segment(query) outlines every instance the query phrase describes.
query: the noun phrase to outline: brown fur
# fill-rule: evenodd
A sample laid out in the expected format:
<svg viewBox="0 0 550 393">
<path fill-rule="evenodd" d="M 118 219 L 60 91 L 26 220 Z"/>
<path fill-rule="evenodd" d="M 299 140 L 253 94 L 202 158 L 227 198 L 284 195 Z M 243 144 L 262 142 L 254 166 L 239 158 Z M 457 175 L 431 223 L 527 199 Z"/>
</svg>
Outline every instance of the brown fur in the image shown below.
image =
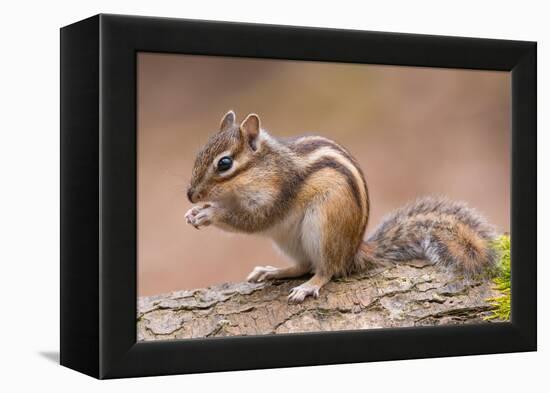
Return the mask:
<svg viewBox="0 0 550 393">
<path fill-rule="evenodd" d="M 495 232 L 476 212 L 462 204 L 435 198 L 424 198 L 389 215 L 365 243 L 363 238 L 368 219 L 370 204 L 367 187 L 362 170 L 348 151 L 336 143 L 325 138 L 315 136 L 286 139 L 276 139 L 262 130 L 258 115 L 249 115 L 241 125 L 236 125 L 234 113 L 230 112 L 222 119 L 219 132 L 213 135 L 197 156 L 191 179 L 189 195 L 193 201 L 207 200 L 212 202 L 209 209 L 203 206 L 203 222 L 210 222 L 223 228 L 244 232 L 272 234 L 280 248 L 296 259 L 296 268 L 257 267 L 248 279 L 259 280 L 300 275 L 309 270 L 316 274 L 311 280 L 291 292 L 290 300 L 301 301 L 308 295 L 316 296 L 321 286 L 333 277 L 407 259 L 425 258 L 439 264 L 456 266 L 468 273 L 477 273 L 494 263 L 495 256 L 488 245 Z M 217 173 L 215 159 L 225 153 L 233 158 L 233 167 L 225 173 Z M 194 209 L 185 216 L 196 227 L 201 213 Z"/>
</svg>

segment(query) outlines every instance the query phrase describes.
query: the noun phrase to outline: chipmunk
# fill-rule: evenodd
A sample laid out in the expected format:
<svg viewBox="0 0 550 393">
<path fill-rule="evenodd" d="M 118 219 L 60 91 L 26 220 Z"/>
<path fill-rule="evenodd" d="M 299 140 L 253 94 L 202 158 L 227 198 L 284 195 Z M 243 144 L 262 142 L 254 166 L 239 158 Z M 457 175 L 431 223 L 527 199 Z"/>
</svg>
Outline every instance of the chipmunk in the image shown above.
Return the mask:
<svg viewBox="0 0 550 393">
<path fill-rule="evenodd" d="M 467 274 L 478 273 L 495 264 L 496 256 L 489 243 L 496 237 L 494 229 L 474 210 L 461 203 L 430 197 L 420 199 L 388 215 L 381 224 L 367 239 L 363 239 L 368 222 L 370 205 L 369 194 L 362 170 L 349 151 L 332 140 L 319 136 L 308 136 L 289 138 L 276 138 L 263 129 L 258 115 L 250 113 L 241 124 L 237 124 L 235 113 L 230 110 L 222 119 L 219 129 L 200 150 L 196 158 L 187 195 L 192 204 L 202 203 L 191 208 L 185 215 L 187 222 L 197 228 L 212 224 L 224 230 L 265 235 L 269 237 L 280 250 L 295 262 L 291 267 L 257 266 L 246 279 L 251 282 L 297 277 L 313 272 L 308 281 L 292 289 L 288 297 L 290 302 L 299 303 L 309 296 L 318 297 L 320 289 L 333 278 L 367 270 L 375 266 L 415 259 L 426 259 L 435 264 L 455 266 Z"/>
</svg>

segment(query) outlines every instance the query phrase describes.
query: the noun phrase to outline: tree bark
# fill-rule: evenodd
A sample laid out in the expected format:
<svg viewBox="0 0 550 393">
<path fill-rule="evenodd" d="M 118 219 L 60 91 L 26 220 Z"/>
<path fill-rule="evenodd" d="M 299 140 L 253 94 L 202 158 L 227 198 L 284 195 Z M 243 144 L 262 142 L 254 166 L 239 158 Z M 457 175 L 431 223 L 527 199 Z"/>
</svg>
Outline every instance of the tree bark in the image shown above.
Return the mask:
<svg viewBox="0 0 550 393">
<path fill-rule="evenodd" d="M 138 299 L 137 332 L 139 341 L 223 336 L 270 334 L 416 326 L 473 323 L 489 323 L 484 320 L 492 308 L 487 299 L 498 295 L 489 279 L 465 279 L 454 271 L 433 266 L 423 261 L 412 261 L 364 274 L 333 280 L 324 287 L 318 299 L 307 298 L 302 304 L 288 304 L 287 297 L 290 289 L 304 282 L 304 278 L 258 284 L 244 283 L 228 283 L 203 289 L 180 291 Z"/>
</svg>

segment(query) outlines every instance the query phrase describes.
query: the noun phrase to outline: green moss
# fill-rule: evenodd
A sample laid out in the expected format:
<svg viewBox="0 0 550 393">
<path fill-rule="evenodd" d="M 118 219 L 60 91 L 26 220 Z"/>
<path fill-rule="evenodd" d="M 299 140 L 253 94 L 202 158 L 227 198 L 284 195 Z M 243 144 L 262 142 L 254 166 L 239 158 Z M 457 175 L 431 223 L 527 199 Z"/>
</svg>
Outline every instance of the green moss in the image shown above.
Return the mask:
<svg viewBox="0 0 550 393">
<path fill-rule="evenodd" d="M 492 314 L 484 319 L 489 320 L 497 319 L 502 320 L 510 320 L 511 306 L 510 307 L 511 293 L 511 271 L 510 248 L 510 235 L 502 235 L 494 241 L 492 247 L 498 252 L 499 258 L 494 274 L 493 281 L 495 285 L 495 289 L 502 294 L 499 296 L 487 299 L 494 307 L 491 313 Z"/>
</svg>

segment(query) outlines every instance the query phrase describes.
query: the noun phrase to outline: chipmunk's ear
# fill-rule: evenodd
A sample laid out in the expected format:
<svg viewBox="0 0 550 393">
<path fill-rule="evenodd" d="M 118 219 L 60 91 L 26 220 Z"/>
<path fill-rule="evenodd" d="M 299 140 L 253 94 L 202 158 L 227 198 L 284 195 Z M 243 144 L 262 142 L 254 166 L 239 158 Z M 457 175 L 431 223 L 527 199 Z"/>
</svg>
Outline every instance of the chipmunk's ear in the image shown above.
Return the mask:
<svg viewBox="0 0 550 393">
<path fill-rule="evenodd" d="M 249 114 L 244 121 L 240 124 L 240 129 L 243 136 L 253 150 L 257 150 L 258 141 L 258 137 L 260 133 L 260 119 L 258 115 L 254 114 Z"/>
<path fill-rule="evenodd" d="M 236 119 L 235 111 L 231 110 L 225 114 L 220 123 L 220 131 L 224 131 L 228 129 L 233 126 L 234 126 Z"/>
</svg>

